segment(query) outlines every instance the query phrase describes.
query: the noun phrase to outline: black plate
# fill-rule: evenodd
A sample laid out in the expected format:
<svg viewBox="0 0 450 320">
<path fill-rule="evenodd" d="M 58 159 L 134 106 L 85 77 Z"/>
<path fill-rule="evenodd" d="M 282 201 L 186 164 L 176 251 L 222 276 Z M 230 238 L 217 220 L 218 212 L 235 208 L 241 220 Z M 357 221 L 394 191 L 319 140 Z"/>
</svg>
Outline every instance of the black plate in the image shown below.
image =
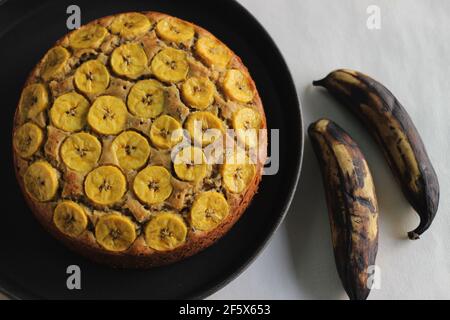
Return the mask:
<svg viewBox="0 0 450 320">
<path fill-rule="evenodd" d="M 9 203 L 1 212 L 0 251 L 0 289 L 13 298 L 45 298 L 78 299 L 83 298 L 144 299 L 201 298 L 213 293 L 239 274 L 259 253 L 282 220 L 292 199 L 298 180 L 302 156 L 303 134 L 300 109 L 293 80 L 277 47 L 263 28 L 248 11 L 234 1 L 157 0 L 145 1 L 122 0 L 105 2 L 91 1 L 64 1 L 30 2 L 9 0 L 0 5 L 0 92 L 2 113 L 1 120 L 2 126 L 1 143 L 2 185 L 6 186 L 2 203 Z M 69 251 L 41 228 L 24 202 L 13 172 L 10 140 L 13 116 L 23 83 L 32 68 L 55 41 L 66 33 L 66 7 L 74 3 L 81 7 L 83 24 L 100 17 L 127 11 L 161 11 L 193 22 L 206 28 L 231 47 L 243 60 L 256 82 L 264 104 L 269 128 L 280 128 L 280 168 L 278 174 L 264 177 L 259 192 L 245 214 L 230 232 L 213 246 L 191 258 L 169 266 L 144 271 L 118 270 L 94 264 Z M 80 266 L 82 275 L 82 289 L 69 291 L 66 287 L 66 267 L 73 264 Z"/>
</svg>

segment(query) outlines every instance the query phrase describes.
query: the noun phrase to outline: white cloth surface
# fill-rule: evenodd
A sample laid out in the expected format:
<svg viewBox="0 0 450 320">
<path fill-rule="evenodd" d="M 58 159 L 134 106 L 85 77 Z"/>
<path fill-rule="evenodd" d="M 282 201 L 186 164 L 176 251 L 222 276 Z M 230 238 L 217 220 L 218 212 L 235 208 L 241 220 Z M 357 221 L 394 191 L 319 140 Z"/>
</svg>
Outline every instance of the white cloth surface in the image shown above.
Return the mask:
<svg viewBox="0 0 450 320">
<path fill-rule="evenodd" d="M 381 271 L 381 289 L 371 291 L 370 299 L 450 299 L 450 170 L 448 166 L 450 162 L 450 79 L 447 75 L 450 55 L 450 1 L 442 0 L 239 0 L 265 27 L 278 45 L 289 65 L 302 103 L 305 127 L 320 117 L 327 117 L 337 122 L 355 138 L 367 157 L 376 185 L 380 208 L 380 236 L 377 263 Z M 346 295 L 339 280 L 334 263 L 326 205 L 319 168 L 307 138 L 302 173 L 296 196 L 286 219 L 262 253 L 246 271 L 221 290 L 212 295 L 209 299 L 345 299 Z M 418 217 L 405 200 L 380 151 L 359 122 L 322 90 L 311 86 L 312 80 L 324 77 L 329 71 L 343 66 L 367 73 L 390 88 L 408 111 L 423 139 L 440 180 L 441 198 L 438 214 L 430 230 L 418 241 L 406 240 L 406 232 L 418 225 Z M 369 5 L 378 5 L 381 10 L 381 30 L 369 30 L 365 24 L 369 15 L 365 12 Z"/>
</svg>

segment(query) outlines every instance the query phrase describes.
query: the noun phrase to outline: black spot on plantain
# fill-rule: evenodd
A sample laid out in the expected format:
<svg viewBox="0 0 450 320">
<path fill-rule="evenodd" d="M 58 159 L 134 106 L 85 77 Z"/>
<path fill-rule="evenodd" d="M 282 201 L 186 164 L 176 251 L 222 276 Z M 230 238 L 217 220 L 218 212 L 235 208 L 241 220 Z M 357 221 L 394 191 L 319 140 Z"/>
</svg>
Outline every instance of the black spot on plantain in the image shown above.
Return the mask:
<svg viewBox="0 0 450 320">
<path fill-rule="evenodd" d="M 360 104 L 371 105 L 371 102 L 373 102 L 373 99 L 371 98 L 369 93 L 372 91 L 368 90 L 364 90 L 363 88 L 354 88 L 352 91 L 352 100 L 356 102 L 353 103 Z"/>
<path fill-rule="evenodd" d="M 341 128 L 334 123 L 333 122 L 329 122 L 326 129 L 327 129 L 327 133 L 335 140 L 344 144 L 346 144 L 346 142 L 344 134 Z"/>
<path fill-rule="evenodd" d="M 376 209 L 374 205 L 370 199 L 352 194 L 346 191 L 344 191 L 346 196 L 348 199 L 348 201 L 352 201 L 357 202 L 361 205 L 367 208 L 372 212 L 376 212 Z"/>
<path fill-rule="evenodd" d="M 357 188 L 363 188 L 365 183 L 365 178 L 368 173 L 366 172 L 366 168 L 364 159 L 359 155 L 355 155 L 357 156 L 352 157 L 352 162 L 355 169 L 354 170 L 354 177 L 355 183 Z"/>
<path fill-rule="evenodd" d="M 371 200 L 363 197 L 356 197 L 356 201 L 363 206 L 368 208 L 371 212 L 376 212 L 376 209 Z"/>
<path fill-rule="evenodd" d="M 327 126 L 327 133 L 335 140 L 340 143 L 353 149 L 353 148 L 357 148 L 357 146 L 353 139 L 338 125 L 334 122 L 330 121 Z"/>
<path fill-rule="evenodd" d="M 355 232 L 358 236 L 359 240 L 358 241 L 358 246 L 362 247 L 360 248 L 364 248 L 368 247 L 369 239 L 368 233 L 367 232 L 367 228 L 361 228 L 359 231 Z"/>
</svg>

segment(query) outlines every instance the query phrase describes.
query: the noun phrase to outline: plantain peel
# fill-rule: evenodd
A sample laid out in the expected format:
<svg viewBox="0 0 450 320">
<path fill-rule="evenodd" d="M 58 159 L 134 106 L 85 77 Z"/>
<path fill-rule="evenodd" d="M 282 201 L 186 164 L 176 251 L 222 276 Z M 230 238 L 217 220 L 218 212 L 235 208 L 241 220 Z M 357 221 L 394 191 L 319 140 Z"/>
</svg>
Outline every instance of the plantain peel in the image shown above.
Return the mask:
<svg viewBox="0 0 450 320">
<path fill-rule="evenodd" d="M 368 267 L 375 265 L 378 246 L 378 204 L 372 177 L 364 156 L 357 145 L 346 132 L 330 120 L 322 119 L 310 125 L 308 133 L 315 152 L 320 164 L 325 187 L 336 266 L 339 276 L 348 295 L 351 300 L 365 300 L 370 292 Z"/>
<path fill-rule="evenodd" d="M 439 197 L 439 182 L 435 171 L 428 156 L 423 142 L 408 113 L 392 93 L 380 83 L 366 75 L 356 71 L 345 69 L 341 69 L 332 72 L 325 78 L 319 81 L 314 81 L 312 85 L 325 87 L 335 98 L 348 107 L 355 113 L 369 130 L 381 147 L 392 171 L 400 185 L 405 196 L 420 217 L 420 223 L 416 229 L 407 233 L 410 239 L 415 240 L 430 227 L 438 209 Z"/>
</svg>

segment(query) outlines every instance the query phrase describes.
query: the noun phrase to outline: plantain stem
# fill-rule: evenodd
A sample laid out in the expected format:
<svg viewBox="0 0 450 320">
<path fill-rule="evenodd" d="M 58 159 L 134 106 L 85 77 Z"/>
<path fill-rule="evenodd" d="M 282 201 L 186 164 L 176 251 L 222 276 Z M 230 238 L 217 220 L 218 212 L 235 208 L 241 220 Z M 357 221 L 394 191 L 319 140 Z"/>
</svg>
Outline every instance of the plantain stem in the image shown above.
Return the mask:
<svg viewBox="0 0 450 320">
<path fill-rule="evenodd" d="M 410 232 L 408 232 L 408 236 L 410 240 L 416 240 L 420 239 L 419 233 L 418 235 L 416 232 L 412 231 Z"/>
<path fill-rule="evenodd" d="M 326 78 L 320 80 L 316 80 L 312 82 L 313 86 L 322 86 L 323 88 L 325 79 Z"/>
</svg>

